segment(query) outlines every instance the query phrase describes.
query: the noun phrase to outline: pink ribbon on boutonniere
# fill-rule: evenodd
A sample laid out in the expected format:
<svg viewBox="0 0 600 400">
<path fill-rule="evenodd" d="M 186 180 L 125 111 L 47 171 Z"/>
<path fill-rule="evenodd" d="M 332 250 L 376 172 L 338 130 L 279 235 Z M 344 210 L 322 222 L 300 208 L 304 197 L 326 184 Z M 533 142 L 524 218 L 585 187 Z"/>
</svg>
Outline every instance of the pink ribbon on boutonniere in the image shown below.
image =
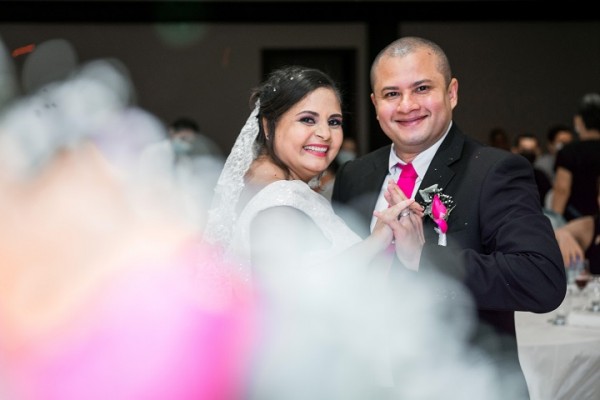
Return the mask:
<svg viewBox="0 0 600 400">
<path fill-rule="evenodd" d="M 442 188 L 439 188 L 437 184 L 435 184 L 427 188 L 418 191 L 423 200 L 420 204 L 424 207 L 424 214 L 430 217 L 436 225 L 434 229 L 438 234 L 438 245 L 445 246 L 447 242 L 446 233 L 448 230 L 448 223 L 446 222 L 450 213 L 454 209 L 455 204 L 451 196 L 444 194 Z"/>
<path fill-rule="evenodd" d="M 437 225 L 443 235 L 448 231 L 448 225 L 445 219 L 447 211 L 446 206 L 442 202 L 437 194 L 434 194 L 432 201 L 432 206 L 431 210 L 432 218 Z"/>
</svg>

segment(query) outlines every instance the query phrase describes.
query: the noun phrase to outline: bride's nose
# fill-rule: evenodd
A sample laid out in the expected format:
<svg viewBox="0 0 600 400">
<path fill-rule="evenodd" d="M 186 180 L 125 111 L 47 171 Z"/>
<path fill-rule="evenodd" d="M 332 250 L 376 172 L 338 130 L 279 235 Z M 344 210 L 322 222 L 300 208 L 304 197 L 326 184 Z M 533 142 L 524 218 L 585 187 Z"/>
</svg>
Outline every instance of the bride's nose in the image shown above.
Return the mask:
<svg viewBox="0 0 600 400">
<path fill-rule="evenodd" d="M 330 139 L 332 135 L 331 134 L 329 125 L 325 125 L 319 124 L 315 126 L 315 129 L 314 134 L 318 137 L 324 140 L 328 140 Z"/>
</svg>

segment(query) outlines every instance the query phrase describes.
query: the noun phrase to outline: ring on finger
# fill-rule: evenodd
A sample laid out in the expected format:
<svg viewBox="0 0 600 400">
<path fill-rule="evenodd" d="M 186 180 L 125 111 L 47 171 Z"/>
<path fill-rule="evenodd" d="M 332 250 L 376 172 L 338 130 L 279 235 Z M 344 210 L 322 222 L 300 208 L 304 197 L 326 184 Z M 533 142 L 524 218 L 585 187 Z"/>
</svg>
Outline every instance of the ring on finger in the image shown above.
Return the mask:
<svg viewBox="0 0 600 400">
<path fill-rule="evenodd" d="M 411 210 L 404 210 L 400 213 L 400 217 L 404 217 L 409 216 L 411 212 L 409 211 Z"/>
</svg>

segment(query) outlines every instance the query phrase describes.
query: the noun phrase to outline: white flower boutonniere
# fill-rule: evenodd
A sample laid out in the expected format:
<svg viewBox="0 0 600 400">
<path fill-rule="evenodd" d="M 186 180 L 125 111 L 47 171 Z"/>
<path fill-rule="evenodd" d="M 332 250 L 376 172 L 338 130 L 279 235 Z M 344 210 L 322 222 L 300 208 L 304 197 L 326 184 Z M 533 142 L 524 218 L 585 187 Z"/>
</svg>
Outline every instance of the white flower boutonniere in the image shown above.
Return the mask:
<svg viewBox="0 0 600 400">
<path fill-rule="evenodd" d="M 423 199 L 421 204 L 424 208 L 424 214 L 432 219 L 438 226 L 434 229 L 438 234 L 438 245 L 447 246 L 446 235 L 448 228 L 447 220 L 450 213 L 455 206 L 455 204 L 451 196 L 444 194 L 442 188 L 439 188 L 437 184 L 435 184 L 427 188 L 418 191 Z"/>
</svg>

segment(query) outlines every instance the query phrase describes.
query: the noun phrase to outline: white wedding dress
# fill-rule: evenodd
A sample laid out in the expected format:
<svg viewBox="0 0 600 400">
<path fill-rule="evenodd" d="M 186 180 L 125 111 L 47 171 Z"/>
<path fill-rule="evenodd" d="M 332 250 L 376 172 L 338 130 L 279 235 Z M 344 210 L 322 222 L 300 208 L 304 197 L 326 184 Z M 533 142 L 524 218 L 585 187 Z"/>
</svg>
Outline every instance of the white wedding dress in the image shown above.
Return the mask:
<svg viewBox="0 0 600 400">
<path fill-rule="evenodd" d="M 344 331 L 362 317 L 361 311 L 357 311 L 364 296 L 359 290 L 360 286 L 352 284 L 353 269 L 346 265 L 338 273 L 330 274 L 326 271 L 344 251 L 363 240 L 334 211 L 329 201 L 322 195 L 311 189 L 308 184 L 299 180 L 280 180 L 267 185 L 252 198 L 238 216 L 228 251 L 229 256 L 236 257 L 242 279 L 259 284 L 261 291 L 265 289 L 265 270 L 261 271 L 260 278 L 253 276 L 251 261 L 251 226 L 254 219 L 261 212 L 270 208 L 283 206 L 292 207 L 306 214 L 327 239 L 328 246 L 316 249 L 309 245 L 299 254 L 289 255 L 295 259 L 289 261 L 299 266 L 301 271 L 287 269 L 283 276 L 271 270 L 273 280 L 268 280 L 276 292 L 269 292 L 271 303 L 283 308 L 281 314 L 275 313 L 278 323 L 262 354 L 260 366 L 266 380 L 258 379 L 258 394 L 265 390 L 270 393 L 274 390 L 273 375 L 282 386 L 290 389 L 298 385 L 298 390 L 306 391 L 308 386 L 315 386 L 314 381 L 325 371 L 342 371 L 340 365 L 361 362 L 353 367 L 360 372 L 361 385 L 366 385 L 370 388 L 378 382 L 387 386 L 392 385 L 387 358 L 380 356 L 381 347 L 372 343 L 380 343 L 364 332 L 348 334 L 342 339 L 335 332 Z M 325 362 L 319 357 L 322 352 L 329 352 L 331 348 L 337 348 L 339 352 L 331 355 L 332 360 Z M 338 382 L 332 377 L 321 395 L 344 383 Z M 292 370 L 284 372 L 279 368 L 283 365 L 294 366 Z M 316 332 L 311 329 L 312 324 L 320 327 Z M 360 352 L 365 349 L 370 349 L 367 356 Z M 314 398 L 314 392 L 304 398 Z M 361 321 L 373 322 L 368 317 Z"/>
<path fill-rule="evenodd" d="M 312 250 L 308 247 L 302 256 L 305 266 L 317 261 L 322 262 L 332 258 L 361 240 L 359 236 L 347 226 L 345 222 L 334 212 L 331 205 L 327 199 L 310 188 L 309 185 L 299 180 L 281 180 L 272 183 L 260 190 L 248 203 L 238 216 L 232 239 L 227 250 L 228 255 L 236 259 L 241 271 L 239 271 L 243 279 L 250 279 L 251 275 L 250 267 L 251 253 L 250 245 L 251 241 L 250 228 L 253 220 L 260 212 L 273 207 L 288 206 L 299 210 L 306 214 L 322 232 L 331 245 L 325 249 Z"/>
</svg>

